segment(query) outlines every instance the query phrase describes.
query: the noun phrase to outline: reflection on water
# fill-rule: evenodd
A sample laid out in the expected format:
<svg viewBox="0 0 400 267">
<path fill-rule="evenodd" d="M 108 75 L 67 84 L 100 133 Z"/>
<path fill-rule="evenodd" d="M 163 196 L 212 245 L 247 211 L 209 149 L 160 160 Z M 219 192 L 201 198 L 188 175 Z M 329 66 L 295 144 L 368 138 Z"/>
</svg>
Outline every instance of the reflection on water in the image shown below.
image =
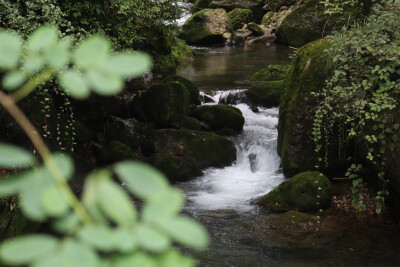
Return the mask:
<svg viewBox="0 0 400 267">
<path fill-rule="evenodd" d="M 199 86 L 201 91 L 238 89 L 246 87 L 243 83 L 247 76 L 271 64 L 285 64 L 289 63 L 289 54 L 294 51 L 287 47 L 275 44 L 267 46 L 226 47 L 200 48 L 193 47 L 197 57 L 193 63 L 180 70 L 178 74 L 192 81 Z"/>
</svg>

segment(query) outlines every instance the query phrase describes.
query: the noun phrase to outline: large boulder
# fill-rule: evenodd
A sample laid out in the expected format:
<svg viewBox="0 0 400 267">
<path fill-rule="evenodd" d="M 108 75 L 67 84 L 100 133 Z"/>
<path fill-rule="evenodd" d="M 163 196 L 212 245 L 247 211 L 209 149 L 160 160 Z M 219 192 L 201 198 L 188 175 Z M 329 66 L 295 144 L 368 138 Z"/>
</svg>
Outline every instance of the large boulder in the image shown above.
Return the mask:
<svg viewBox="0 0 400 267">
<path fill-rule="evenodd" d="M 283 7 L 288 7 L 293 5 L 296 4 L 297 0 L 265 0 L 263 8 L 266 11 L 276 11 L 274 12 L 281 11 L 279 10 Z"/>
<path fill-rule="evenodd" d="M 171 81 L 169 82 L 157 84 L 150 87 L 136 96 L 133 105 L 133 113 L 136 118 L 143 120 L 148 120 L 155 123 L 157 125 L 163 127 L 170 126 L 173 119 L 176 114 L 187 115 L 190 108 L 190 96 L 186 86 L 179 82 L 175 81 Z"/>
<path fill-rule="evenodd" d="M 280 184 L 280 185 L 270 192 L 259 201 L 259 204 L 270 210 L 279 211 L 286 211 L 290 210 L 303 211 L 315 210 L 326 207 L 330 204 L 331 196 L 331 185 L 329 179 L 321 173 L 316 171 L 311 171 L 305 172 L 296 175 L 290 179 Z"/>
<path fill-rule="evenodd" d="M 318 156 L 315 150 L 315 144 L 313 138 L 313 126 L 316 107 L 319 101 L 313 93 L 318 92 L 324 88 L 325 80 L 330 77 L 331 71 L 328 66 L 329 57 L 325 50 L 330 46 L 327 40 L 323 39 L 311 43 L 299 49 L 295 58 L 289 69 L 284 85 L 280 101 L 280 108 L 278 128 L 278 153 L 282 159 L 282 166 L 284 174 L 289 177 L 301 172 L 315 169 L 315 166 L 318 162 Z M 329 176 L 337 174 L 342 175 L 341 171 L 345 168 L 345 164 L 344 160 L 340 158 L 340 146 L 336 138 L 339 133 L 333 132 L 330 139 L 327 153 L 329 161 L 328 167 L 322 168 L 322 171 Z"/>
<path fill-rule="evenodd" d="M 212 0 L 195 0 L 192 7 L 194 10 L 198 9 L 202 9 L 209 8 L 210 4 L 211 4 Z"/>
<path fill-rule="evenodd" d="M 100 151 L 98 156 L 97 158 L 100 163 L 106 164 L 110 164 L 118 162 L 124 160 L 133 160 L 138 158 L 130 147 L 118 141 L 114 140 L 113 140 L 108 144 Z"/>
<path fill-rule="evenodd" d="M 234 143 L 230 140 L 224 137 L 211 133 L 188 130 L 163 129 L 154 131 L 142 142 L 142 150 L 144 154 L 150 156 L 156 153 L 162 153 L 181 158 L 199 168 L 216 167 L 222 167 L 231 165 L 236 159 L 236 149 Z"/>
<path fill-rule="evenodd" d="M 283 80 L 278 81 L 268 81 L 260 83 L 252 87 L 248 90 L 246 94 L 249 100 L 254 104 L 263 106 L 268 108 L 273 107 L 279 106 L 281 93 L 283 85 Z"/>
<path fill-rule="evenodd" d="M 264 0 L 213 0 L 210 5 L 210 8 L 222 8 L 228 11 L 228 12 L 233 10 L 236 8 L 248 9 L 252 10 L 253 14 L 253 18 L 257 21 L 260 20 L 263 14 L 263 10 L 262 9 Z"/>
<path fill-rule="evenodd" d="M 194 165 L 183 159 L 178 157 L 167 154 L 161 153 L 157 153 L 152 156 L 149 160 L 150 164 L 158 169 L 167 176 L 170 181 L 172 182 L 187 181 L 191 178 L 197 177 L 203 174 L 201 170 Z"/>
<path fill-rule="evenodd" d="M 229 129 L 235 132 L 239 132 L 243 129 L 244 121 L 244 117 L 239 109 L 229 105 L 220 104 L 216 105 L 205 105 L 194 108 L 191 112 L 191 115 L 195 117 L 204 123 L 206 129 L 214 131 L 216 130 Z"/>
<path fill-rule="evenodd" d="M 339 14 L 333 14 L 331 15 L 323 13 L 326 9 L 325 5 L 319 0 L 306 0 L 303 4 L 288 15 L 283 21 L 276 32 L 278 42 L 292 46 L 299 47 L 310 42 L 321 38 L 334 31 L 339 29 L 355 20 L 362 19 L 364 14 L 368 13 L 371 5 L 369 0 L 358 1 L 354 7 L 346 5 L 343 11 Z"/>
<path fill-rule="evenodd" d="M 165 83 L 173 81 L 178 82 L 184 85 L 188 91 L 189 92 L 190 102 L 192 104 L 199 105 L 201 104 L 199 90 L 197 86 L 192 82 L 185 78 L 177 75 L 171 75 L 164 79 L 163 82 Z"/>
<path fill-rule="evenodd" d="M 249 9 L 235 8 L 235 9 L 229 12 L 228 15 L 231 20 L 232 24 L 232 27 L 234 31 L 238 29 L 240 29 L 246 24 L 252 21 L 253 15 L 251 10 Z"/>
<path fill-rule="evenodd" d="M 224 42 L 223 34 L 232 30 L 231 22 L 225 10 L 223 9 L 204 9 L 194 14 L 194 15 L 186 21 L 182 28 L 182 31 L 180 35 L 187 43 L 192 44 L 206 44 L 219 43 Z"/>
</svg>

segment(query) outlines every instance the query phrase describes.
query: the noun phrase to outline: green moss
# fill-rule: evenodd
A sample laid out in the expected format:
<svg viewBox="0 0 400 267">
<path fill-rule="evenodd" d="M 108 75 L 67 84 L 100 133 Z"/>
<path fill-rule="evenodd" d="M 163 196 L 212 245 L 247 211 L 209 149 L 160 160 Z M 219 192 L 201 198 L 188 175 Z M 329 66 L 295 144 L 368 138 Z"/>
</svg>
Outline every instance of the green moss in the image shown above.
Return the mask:
<svg viewBox="0 0 400 267">
<path fill-rule="evenodd" d="M 211 4 L 212 0 L 196 0 L 193 5 L 192 8 L 196 10 L 196 9 L 200 9 L 209 8 L 210 4 Z"/>
<path fill-rule="evenodd" d="M 200 121 L 192 117 L 184 116 L 179 114 L 175 114 L 177 115 L 174 115 L 170 124 L 172 127 L 180 129 L 187 129 L 200 131 L 201 130 L 201 126 Z"/>
<path fill-rule="evenodd" d="M 329 56 L 324 50 L 330 47 L 327 40 L 322 39 L 311 43 L 299 49 L 296 57 L 289 68 L 286 80 L 285 80 L 280 101 L 280 108 L 278 130 L 278 152 L 282 159 L 282 166 L 285 176 L 290 177 L 297 173 L 308 170 L 312 170 L 318 161 L 316 153 L 314 151 L 315 145 L 311 137 L 312 136 L 313 120 L 316 106 L 318 102 L 312 94 L 312 93 L 323 89 L 325 80 L 331 75 L 329 60 Z M 338 164 L 333 164 L 334 168 L 338 168 Z M 338 154 L 332 157 L 332 159 L 337 158 Z"/>
<path fill-rule="evenodd" d="M 229 12 L 228 15 L 231 20 L 232 24 L 233 30 L 236 30 L 241 28 L 246 24 L 252 21 L 252 11 L 249 9 L 235 8 L 235 9 Z"/>
<path fill-rule="evenodd" d="M 192 164 L 181 158 L 162 153 L 157 153 L 150 158 L 149 163 L 153 166 L 160 170 L 160 171 L 166 175 L 171 182 L 186 181 L 190 180 L 192 178 L 202 175 L 202 171 Z"/>
<path fill-rule="evenodd" d="M 166 55 L 157 55 L 153 56 L 154 62 L 152 70 L 157 73 L 163 73 L 171 71 L 176 69 L 177 65 L 181 64 L 187 61 L 191 58 L 193 57 L 193 52 L 189 46 L 182 42 L 177 42 L 172 46 L 171 51 L 172 52 Z"/>
<path fill-rule="evenodd" d="M 215 0 L 210 4 L 210 8 L 222 8 L 229 12 L 235 9 L 235 8 L 248 9 L 252 10 L 253 14 L 253 18 L 255 22 L 261 20 L 263 14 L 263 10 L 262 9 L 264 0 Z"/>
<path fill-rule="evenodd" d="M 213 33 L 209 31 L 205 24 L 206 20 L 205 14 L 209 12 L 214 12 L 214 9 L 204 9 L 198 12 L 197 12 L 190 17 L 185 23 L 182 28 L 181 32 L 180 37 L 188 43 L 192 44 L 215 43 L 223 41 L 222 35 Z"/>
<path fill-rule="evenodd" d="M 278 106 L 280 102 L 280 98 L 283 85 L 283 81 L 282 80 L 280 81 L 269 81 L 258 84 L 252 87 L 248 90 L 246 94 L 250 100 L 252 102 L 255 104 L 264 106 L 265 107 L 274 107 Z"/>
<path fill-rule="evenodd" d="M 328 178 L 320 172 L 314 171 L 309 171 L 307 172 L 299 173 L 289 180 L 286 181 L 281 184 L 275 189 L 262 198 L 259 202 L 259 204 L 269 209 L 277 211 L 294 210 L 304 211 L 313 210 L 326 207 L 330 204 L 331 196 L 331 185 Z"/>
<path fill-rule="evenodd" d="M 264 33 L 261 27 L 255 23 L 253 22 L 252 22 L 247 25 L 248 30 L 249 30 L 254 34 L 252 35 L 260 36 L 264 34 Z"/>
<path fill-rule="evenodd" d="M 101 150 L 98 156 L 99 163 L 100 162 L 104 164 L 111 164 L 120 161 L 130 159 L 137 159 L 136 155 L 134 153 L 130 147 L 118 141 L 114 140 L 113 140 Z"/>
<path fill-rule="evenodd" d="M 279 11 L 282 6 L 290 6 L 296 3 L 298 1 L 296 0 L 266 0 L 263 8 L 268 11 Z"/>
<path fill-rule="evenodd" d="M 354 7 L 346 7 L 343 14 L 336 14 L 332 15 L 324 14 L 325 6 L 318 0 L 307 0 L 306 2 L 289 14 L 278 28 L 276 34 L 278 42 L 294 46 L 299 47 L 312 41 L 319 39 L 335 30 L 340 29 L 343 25 L 347 25 L 353 21 L 363 18 L 363 15 L 366 11 L 363 4 L 370 2 L 369 0 L 361 1 Z"/>
<path fill-rule="evenodd" d="M 198 168 L 217 167 L 222 167 L 231 165 L 236 159 L 236 149 L 234 143 L 230 140 L 221 136 L 211 133 L 188 130 L 180 130 L 166 129 L 164 130 L 155 130 L 144 140 L 142 149 L 143 153 L 151 155 L 155 153 L 164 153 L 178 157 L 183 159 L 194 165 Z"/>
<path fill-rule="evenodd" d="M 236 35 L 232 37 L 231 40 L 232 41 L 234 45 L 239 46 L 244 46 L 245 44 L 246 39 L 245 38 L 244 36 Z"/>
<path fill-rule="evenodd" d="M 257 81 L 271 81 L 284 80 L 286 77 L 289 67 L 289 65 L 270 65 L 266 68 L 260 70 L 253 74 L 249 76 L 249 79 Z"/>
<path fill-rule="evenodd" d="M 165 80 L 164 78 L 163 82 L 174 81 L 176 81 L 181 83 L 185 86 L 188 91 L 190 95 L 190 103 L 192 104 L 199 105 L 201 104 L 199 90 L 197 86 L 193 83 L 185 78 L 182 77 L 177 75 L 170 75 L 172 76 L 168 76 Z"/>
<path fill-rule="evenodd" d="M 160 126 L 169 126 L 172 119 L 175 114 L 187 115 L 190 107 L 189 94 L 187 88 L 181 83 L 174 81 L 168 81 L 170 82 L 157 84 L 152 86 L 138 96 L 136 98 L 133 105 L 133 112 L 137 118 L 147 119 L 155 123 Z"/>
<path fill-rule="evenodd" d="M 244 118 L 240 110 L 232 106 L 219 104 L 220 105 L 204 105 L 198 107 L 193 110 L 192 115 L 201 121 L 205 122 L 210 128 L 210 130 L 219 130 L 224 128 L 228 128 L 233 130 L 237 132 L 243 129 L 244 122 Z"/>
<path fill-rule="evenodd" d="M 273 22 L 273 18 L 275 13 L 276 12 L 270 11 L 268 12 L 264 15 L 262 19 L 261 24 L 266 25 L 268 25 L 272 23 Z"/>
</svg>

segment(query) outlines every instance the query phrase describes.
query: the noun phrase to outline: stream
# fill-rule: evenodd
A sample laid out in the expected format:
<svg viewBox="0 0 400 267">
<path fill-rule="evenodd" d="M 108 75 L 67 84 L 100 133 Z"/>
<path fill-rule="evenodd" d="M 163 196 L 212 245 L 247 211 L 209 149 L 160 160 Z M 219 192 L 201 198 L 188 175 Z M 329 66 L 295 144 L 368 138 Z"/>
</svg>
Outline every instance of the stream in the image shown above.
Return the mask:
<svg viewBox="0 0 400 267">
<path fill-rule="evenodd" d="M 400 258 L 399 237 L 398 232 L 393 224 L 383 225 L 368 224 L 348 219 L 346 215 L 331 214 L 324 224 L 325 234 L 306 236 L 295 234 L 288 236 L 272 227 L 276 214 L 269 213 L 251 202 L 266 194 L 285 179 L 280 169 L 280 159 L 276 152 L 277 138 L 278 108 L 265 109 L 261 107 L 258 113 L 251 111 L 249 105 L 239 101 L 233 105 L 241 110 L 245 118 L 243 133 L 230 138 L 235 142 L 237 150 L 237 160 L 232 166 L 221 168 L 211 168 L 204 170 L 204 175 L 189 182 L 178 184 L 187 196 L 187 203 L 184 212 L 202 223 L 209 230 L 212 245 L 205 251 L 185 251 L 196 258 L 198 266 L 217 267 L 233 266 L 237 267 L 262 266 L 399 266 Z M 226 100 L 229 94 L 239 94 L 252 85 L 245 77 L 270 64 L 286 64 L 290 62 L 289 56 L 291 52 L 289 48 L 275 44 L 267 46 L 249 47 L 193 47 L 196 55 L 195 60 L 177 73 L 198 85 L 202 94 L 206 94 L 217 103 L 222 100 Z"/>
</svg>

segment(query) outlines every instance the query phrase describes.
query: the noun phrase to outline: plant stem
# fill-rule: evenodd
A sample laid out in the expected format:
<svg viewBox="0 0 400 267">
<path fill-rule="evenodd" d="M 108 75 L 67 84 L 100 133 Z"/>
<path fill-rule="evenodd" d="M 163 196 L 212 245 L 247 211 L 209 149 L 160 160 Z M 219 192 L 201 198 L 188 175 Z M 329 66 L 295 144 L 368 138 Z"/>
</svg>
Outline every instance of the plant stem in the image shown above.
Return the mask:
<svg viewBox="0 0 400 267">
<path fill-rule="evenodd" d="M 49 150 L 39 134 L 35 128 L 22 111 L 18 107 L 14 102 L 13 98 L 4 93 L 5 92 L 0 91 L 0 104 L 4 106 L 7 111 L 16 121 L 24 131 L 31 141 L 35 148 L 43 159 L 44 163 L 47 167 L 51 173 L 57 185 L 63 192 L 67 198 L 70 205 L 73 209 L 75 213 L 79 216 L 83 223 L 87 224 L 91 224 L 92 220 L 84 207 L 79 200 L 72 191 L 67 182 L 53 158 Z"/>
<path fill-rule="evenodd" d="M 35 90 L 35 88 L 44 82 L 50 79 L 53 74 L 51 70 L 47 69 L 44 69 L 43 71 L 36 76 L 31 79 L 22 87 L 11 96 L 14 102 L 18 102 L 28 96 L 31 92 Z"/>
</svg>

